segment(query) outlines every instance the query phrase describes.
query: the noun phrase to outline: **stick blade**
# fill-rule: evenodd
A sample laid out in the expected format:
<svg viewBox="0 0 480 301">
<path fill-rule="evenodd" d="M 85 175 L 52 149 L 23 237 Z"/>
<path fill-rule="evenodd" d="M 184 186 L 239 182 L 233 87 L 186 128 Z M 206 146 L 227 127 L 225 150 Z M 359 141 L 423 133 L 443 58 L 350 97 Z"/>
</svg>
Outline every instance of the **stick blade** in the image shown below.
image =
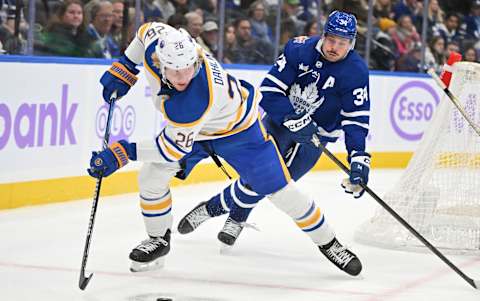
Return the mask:
<svg viewBox="0 0 480 301">
<path fill-rule="evenodd" d="M 477 280 L 473 279 L 473 281 L 474 285 L 477 290 L 480 290 L 480 280 Z"/>
<path fill-rule="evenodd" d="M 88 284 L 91 279 L 93 275 L 93 273 L 91 273 L 89 277 L 85 277 L 82 273 L 79 280 L 79 288 L 82 290 L 84 290 Z"/>
</svg>

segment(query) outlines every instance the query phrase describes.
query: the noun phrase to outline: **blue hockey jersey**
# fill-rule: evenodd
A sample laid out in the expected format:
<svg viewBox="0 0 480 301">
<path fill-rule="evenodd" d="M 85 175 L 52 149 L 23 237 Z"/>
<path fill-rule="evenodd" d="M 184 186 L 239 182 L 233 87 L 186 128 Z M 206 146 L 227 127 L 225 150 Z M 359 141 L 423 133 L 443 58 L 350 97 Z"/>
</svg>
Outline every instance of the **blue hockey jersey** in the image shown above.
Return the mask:
<svg viewBox="0 0 480 301">
<path fill-rule="evenodd" d="M 362 58 L 354 51 L 350 51 L 344 59 L 333 63 L 326 60 L 320 52 L 320 38 L 296 37 L 288 42 L 284 50 L 266 76 L 261 85 L 260 90 L 263 95 L 260 105 L 276 123 L 282 124 L 286 115 L 305 112 L 309 113 L 318 126 L 319 134 L 326 140 L 334 143 L 344 130 L 346 147 L 349 155 L 354 151 L 365 151 L 365 142 L 369 127 L 370 106 L 369 95 L 369 76 L 368 69 Z"/>
</svg>

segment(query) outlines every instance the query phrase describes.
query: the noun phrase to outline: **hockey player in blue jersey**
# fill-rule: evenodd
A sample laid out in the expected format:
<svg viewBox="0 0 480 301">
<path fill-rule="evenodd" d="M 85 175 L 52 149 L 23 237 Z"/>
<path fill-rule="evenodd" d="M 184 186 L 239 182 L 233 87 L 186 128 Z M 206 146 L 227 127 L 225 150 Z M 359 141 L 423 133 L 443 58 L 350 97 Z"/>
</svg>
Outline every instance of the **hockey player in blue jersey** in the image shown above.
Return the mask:
<svg viewBox="0 0 480 301">
<path fill-rule="evenodd" d="M 262 196 L 269 195 L 275 205 L 294 218 L 299 226 L 305 229 L 316 244 L 325 245 L 334 240 L 338 244 L 329 249 L 330 256 L 341 263 L 341 268 L 354 276 L 361 271 L 361 263 L 353 253 L 340 245 L 323 214 L 312 199 L 297 189 L 273 140 L 266 132 L 259 118 L 259 104 L 262 94 L 247 82 L 239 80 L 228 74 L 214 58 L 202 50 L 186 32 L 175 29 L 165 24 L 156 22 L 145 24 L 139 28 L 136 36 L 118 62 L 105 72 L 100 81 L 104 88 L 103 97 L 109 102 L 114 91 L 120 97 L 126 94 L 136 80 L 137 64 L 144 62 L 147 78 L 154 93 L 154 103 L 168 123 L 156 138 L 134 143 L 123 140 L 115 142 L 102 152 L 93 152 L 88 173 L 93 177 L 108 176 L 132 160 L 143 161 L 139 174 L 140 206 L 149 238 L 134 248 L 130 254 L 132 271 L 144 271 L 158 266 L 170 249 L 170 237 L 172 222 L 172 196 L 170 192 L 169 183 L 172 177 L 185 178 L 199 161 L 210 156 L 215 159 L 217 155 L 225 159 L 241 175 L 234 188 L 239 197 L 235 203 L 231 203 L 229 215 L 217 238 L 227 245 L 231 246 L 242 229 L 249 212 Z"/>
<path fill-rule="evenodd" d="M 311 170 L 321 155 L 321 150 L 313 143 L 319 140 L 324 145 L 337 140 L 343 130 L 351 172 L 349 178 L 343 180 L 341 184 L 345 191 L 358 199 L 364 193 L 360 183 L 368 184 L 370 157 L 365 148 L 369 125 L 369 74 L 367 66 L 358 54 L 353 50 L 356 36 L 356 20 L 353 15 L 338 11 L 334 11 L 329 15 L 322 37 L 296 37 L 288 42 L 284 50 L 266 76 L 260 87 L 263 97 L 260 104 L 267 115 L 262 119 L 268 133 L 272 135 L 276 142 L 293 179 L 297 180 Z M 183 218 L 179 224 L 179 233 L 189 233 L 209 218 L 229 212 L 231 206 L 237 203 L 242 195 L 238 180 L 207 202 L 201 203 Z M 350 258 L 340 259 L 329 254 L 332 247 L 342 248 L 335 239 L 325 245 L 319 245 L 320 250 L 326 255 L 328 259 L 341 268 Z M 308 234 L 311 229 L 298 225 Z"/>
</svg>

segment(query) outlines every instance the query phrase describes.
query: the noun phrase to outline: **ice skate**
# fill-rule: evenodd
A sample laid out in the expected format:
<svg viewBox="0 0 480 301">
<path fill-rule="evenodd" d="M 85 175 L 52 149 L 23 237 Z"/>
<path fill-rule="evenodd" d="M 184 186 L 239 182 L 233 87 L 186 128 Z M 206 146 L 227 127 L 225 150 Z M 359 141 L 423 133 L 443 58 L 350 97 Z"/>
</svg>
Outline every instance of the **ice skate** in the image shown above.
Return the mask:
<svg viewBox="0 0 480 301">
<path fill-rule="evenodd" d="M 132 260 L 130 271 L 135 272 L 140 272 L 158 269 L 163 267 L 165 260 L 165 256 L 170 250 L 170 230 L 168 229 L 166 233 L 163 237 L 152 237 L 146 240 L 142 241 L 142 243 L 133 249 L 128 257 Z"/>
<path fill-rule="evenodd" d="M 182 218 L 178 225 L 178 232 L 182 234 L 186 234 L 192 232 L 200 225 L 205 221 L 213 217 L 209 215 L 206 206 L 207 202 L 201 202 L 186 215 Z"/>
<path fill-rule="evenodd" d="M 234 244 L 239 235 L 243 229 L 244 225 L 244 223 L 239 223 L 234 220 L 230 217 L 228 217 L 222 229 L 218 234 L 218 238 L 222 244 L 221 248 L 221 252 L 226 251 L 231 248 Z"/>
<path fill-rule="evenodd" d="M 335 237 L 331 242 L 323 246 L 319 246 L 320 251 L 334 264 L 339 268 L 349 274 L 349 275 L 356 276 L 361 272 L 362 268 L 361 262 L 356 255 L 345 247 L 340 244 Z"/>
</svg>

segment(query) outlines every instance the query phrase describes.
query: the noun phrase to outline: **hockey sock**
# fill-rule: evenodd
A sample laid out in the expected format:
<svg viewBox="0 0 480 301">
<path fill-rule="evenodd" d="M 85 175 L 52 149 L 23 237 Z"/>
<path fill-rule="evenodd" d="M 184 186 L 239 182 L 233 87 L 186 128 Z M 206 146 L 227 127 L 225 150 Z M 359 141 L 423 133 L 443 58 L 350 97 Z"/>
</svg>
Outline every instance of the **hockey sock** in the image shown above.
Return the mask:
<svg viewBox="0 0 480 301">
<path fill-rule="evenodd" d="M 263 195 L 259 195 L 248 188 L 238 180 L 226 187 L 220 194 L 219 194 L 210 199 L 207 204 L 207 211 L 212 216 L 218 216 L 230 212 L 230 216 L 236 221 L 241 222 L 245 221 L 248 217 L 252 208 L 263 198 Z"/>
<path fill-rule="evenodd" d="M 165 235 L 166 231 L 171 227 L 172 222 L 172 218 L 171 211 L 172 201 L 171 197 L 170 190 L 167 190 L 164 194 L 159 196 L 155 196 L 152 194 L 145 195 L 146 193 L 140 195 L 140 204 L 147 232 L 149 236 L 153 237 L 157 237 Z"/>
<path fill-rule="evenodd" d="M 324 216 L 313 200 L 298 190 L 294 184 L 294 182 L 290 182 L 287 186 L 269 197 L 273 204 L 292 218 L 300 229 L 308 235 L 318 245 L 324 245 L 330 242 L 335 236 L 333 231 L 326 221 Z"/>
</svg>

